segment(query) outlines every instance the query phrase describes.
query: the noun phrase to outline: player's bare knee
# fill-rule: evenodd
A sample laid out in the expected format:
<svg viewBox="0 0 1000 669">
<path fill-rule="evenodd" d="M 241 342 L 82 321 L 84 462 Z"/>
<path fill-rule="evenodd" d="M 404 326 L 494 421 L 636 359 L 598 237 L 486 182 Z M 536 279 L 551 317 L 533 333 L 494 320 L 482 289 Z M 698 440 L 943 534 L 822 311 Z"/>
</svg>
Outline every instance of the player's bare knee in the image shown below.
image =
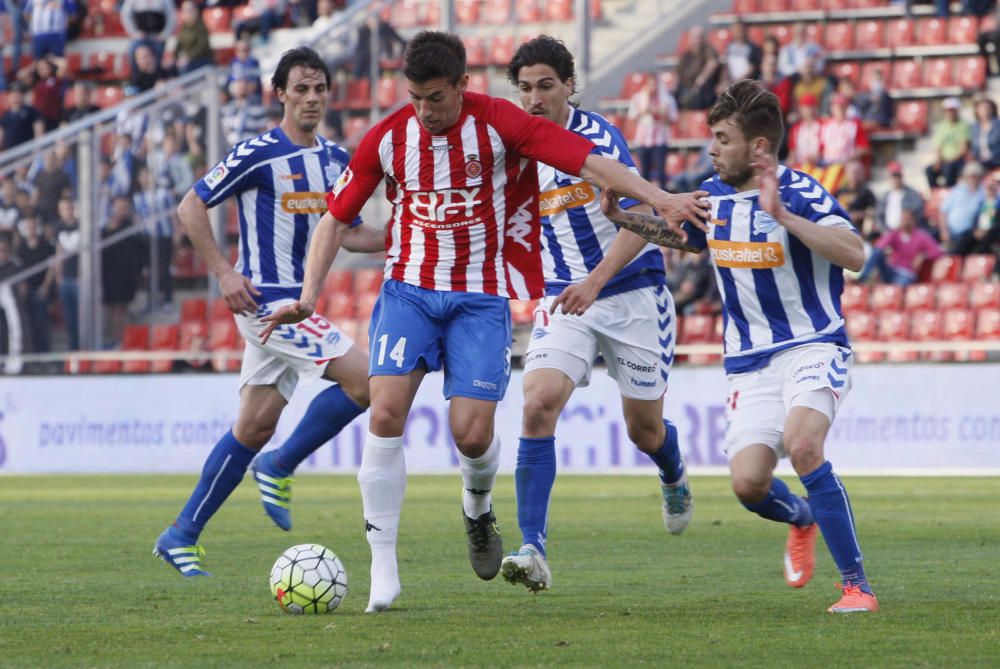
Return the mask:
<svg viewBox="0 0 1000 669">
<path fill-rule="evenodd" d="M 373 403 L 370 407 L 370 430 L 374 435 L 386 437 L 402 435 L 406 420 L 406 414 L 397 407 L 384 403 Z"/>
<path fill-rule="evenodd" d="M 250 449 L 258 451 L 266 445 L 273 435 L 276 429 L 276 425 L 268 425 L 261 422 L 248 421 L 246 422 L 238 422 L 233 428 L 233 435 L 239 443 Z"/>
<path fill-rule="evenodd" d="M 784 447 L 793 467 L 799 475 L 809 474 L 822 464 L 824 458 L 823 453 L 823 441 L 815 435 L 804 433 L 787 435 L 784 439 Z"/>
<path fill-rule="evenodd" d="M 659 451 L 665 438 L 665 428 L 661 419 L 657 418 L 653 420 L 645 416 L 627 416 L 625 418 L 628 437 L 637 448 L 645 453 L 651 454 Z"/>
<path fill-rule="evenodd" d="M 523 419 L 523 435 L 530 437 L 544 437 L 553 435 L 561 408 L 558 395 L 541 391 L 533 391 L 526 394 L 524 402 Z"/>
<path fill-rule="evenodd" d="M 753 504 L 761 501 L 767 494 L 770 488 L 771 482 L 770 477 L 762 478 L 743 476 L 733 476 L 731 483 L 733 491 L 741 503 L 746 504 Z"/>
</svg>

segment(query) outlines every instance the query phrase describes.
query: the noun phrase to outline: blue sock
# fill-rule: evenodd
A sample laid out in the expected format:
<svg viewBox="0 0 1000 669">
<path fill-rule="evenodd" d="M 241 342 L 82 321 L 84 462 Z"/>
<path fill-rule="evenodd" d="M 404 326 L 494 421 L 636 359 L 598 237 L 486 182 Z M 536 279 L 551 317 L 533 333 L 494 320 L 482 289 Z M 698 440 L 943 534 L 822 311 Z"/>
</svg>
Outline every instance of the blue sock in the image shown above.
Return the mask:
<svg viewBox="0 0 1000 669">
<path fill-rule="evenodd" d="M 670 421 L 664 418 L 663 422 L 666 429 L 664 441 L 660 449 L 656 453 L 648 455 L 658 467 L 661 481 L 666 484 L 676 483 L 684 474 L 684 467 L 679 448 L 677 427 Z"/>
<path fill-rule="evenodd" d="M 239 484 L 256 452 L 240 443 L 230 430 L 219 441 L 206 459 L 201 476 L 192 494 L 174 523 L 175 527 L 192 543 L 196 542 L 205 525 Z"/>
<path fill-rule="evenodd" d="M 799 527 L 804 527 L 814 523 L 809 503 L 801 497 L 792 493 L 786 484 L 780 479 L 775 477 L 767 494 L 761 501 L 751 504 L 743 503 L 744 507 L 766 519 L 793 524 Z"/>
<path fill-rule="evenodd" d="M 862 554 L 857 540 L 852 509 L 845 488 L 832 469 L 832 465 L 827 461 L 813 472 L 800 478 L 808 493 L 810 507 L 830 552 L 842 576 L 843 584 L 858 586 L 865 592 L 871 592 L 864 573 Z"/>
<path fill-rule="evenodd" d="M 519 442 L 515 475 L 518 523 L 522 534 L 523 544 L 530 544 L 536 547 L 542 555 L 546 555 L 547 521 L 549 502 L 556 473 L 555 437 L 533 438 L 521 437 Z"/>
<path fill-rule="evenodd" d="M 270 456 L 274 471 L 280 477 L 289 476 L 299 464 L 337 434 L 365 410 L 354 402 L 343 390 L 340 385 L 333 385 L 316 395 L 294 431 L 281 447 L 271 452 Z"/>
</svg>

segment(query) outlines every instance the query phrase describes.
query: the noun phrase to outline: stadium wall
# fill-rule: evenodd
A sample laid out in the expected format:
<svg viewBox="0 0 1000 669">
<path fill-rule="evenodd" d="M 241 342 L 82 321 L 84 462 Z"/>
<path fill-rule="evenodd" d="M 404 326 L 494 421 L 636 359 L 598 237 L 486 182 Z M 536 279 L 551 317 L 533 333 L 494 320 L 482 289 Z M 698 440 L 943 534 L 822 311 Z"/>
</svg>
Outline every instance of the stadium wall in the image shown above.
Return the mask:
<svg viewBox="0 0 1000 669">
<path fill-rule="evenodd" d="M 233 374 L 7 378 L 0 392 L 0 474 L 40 473 L 199 472 L 206 454 L 236 418 L 238 378 Z M 859 366 L 853 372 L 854 384 L 831 431 L 827 452 L 840 471 L 855 473 L 923 474 L 1000 474 L 1000 409 L 997 364 L 915 364 Z M 564 473 L 650 472 L 650 461 L 632 447 L 627 438 L 616 385 L 598 369 L 589 387 L 578 390 L 565 410 L 557 434 L 559 469 Z M 683 447 L 693 472 L 723 472 L 725 465 L 724 445 L 726 381 L 720 368 L 678 368 L 672 373 L 665 414 L 680 426 Z M 406 436 L 408 472 L 417 473 L 457 472 L 457 462 L 447 427 L 447 408 L 441 392 L 442 375 L 428 375 L 415 401 Z M 362 416 L 302 466 L 301 471 L 354 473 L 359 464 L 367 422 Z M 522 408 L 521 372 L 515 371 L 506 399 L 498 408 L 497 423 L 503 444 L 501 471 L 513 472 Z M 315 393 L 326 386 L 321 381 L 302 388 L 284 414 L 272 444 L 279 444 L 290 433 Z"/>
</svg>

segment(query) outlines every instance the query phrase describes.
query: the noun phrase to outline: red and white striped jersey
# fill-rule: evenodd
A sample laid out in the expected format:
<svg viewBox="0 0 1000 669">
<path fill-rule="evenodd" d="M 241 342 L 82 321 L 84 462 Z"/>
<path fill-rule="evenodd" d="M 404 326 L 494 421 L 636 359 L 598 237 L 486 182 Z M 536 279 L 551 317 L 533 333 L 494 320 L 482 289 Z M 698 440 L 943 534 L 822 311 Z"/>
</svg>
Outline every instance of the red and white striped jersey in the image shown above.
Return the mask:
<svg viewBox="0 0 1000 669">
<path fill-rule="evenodd" d="M 856 119 L 848 119 L 838 120 L 830 118 L 823 120 L 822 127 L 820 132 L 822 151 L 822 162 L 827 163 L 843 163 L 850 159 L 859 149 L 867 149 L 869 145 L 868 137 L 860 121 Z"/>
<path fill-rule="evenodd" d="M 537 171 L 533 159 L 577 177 L 594 144 L 542 117 L 530 115 L 506 100 L 465 92 L 460 119 L 442 135 L 432 135 L 421 126 L 410 104 L 369 129 L 328 200 L 330 212 L 338 221 L 353 221 L 382 179 L 394 211 L 386 229 L 387 255 L 385 277 L 434 290 L 483 293 L 528 300 L 543 294 L 540 251 Z"/>
</svg>

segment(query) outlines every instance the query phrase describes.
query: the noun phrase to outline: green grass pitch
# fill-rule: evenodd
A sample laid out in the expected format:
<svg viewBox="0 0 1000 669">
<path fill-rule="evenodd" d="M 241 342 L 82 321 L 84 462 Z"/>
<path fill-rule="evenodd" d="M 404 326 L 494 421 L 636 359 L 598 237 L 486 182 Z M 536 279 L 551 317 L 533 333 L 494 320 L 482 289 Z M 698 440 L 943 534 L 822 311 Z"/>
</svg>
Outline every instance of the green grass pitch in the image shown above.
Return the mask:
<svg viewBox="0 0 1000 669">
<path fill-rule="evenodd" d="M 0 477 L 0 667 L 324 667 L 385 666 L 408 667 L 944 667 L 1000 667 L 1000 479 L 847 478 L 869 574 L 883 609 L 875 615 L 832 616 L 824 611 L 836 598 L 837 571 L 821 542 L 813 582 L 800 591 L 785 587 L 780 570 L 786 528 L 750 515 L 734 500 L 725 478 L 693 477 L 696 510 L 691 527 L 680 537 L 667 536 L 660 519 L 659 491 L 653 477 L 560 477 L 551 511 L 550 556 L 555 589 L 535 596 L 502 581 L 480 582 L 467 563 L 458 476 L 410 478 L 399 541 L 403 594 L 391 612 L 366 616 L 369 556 L 364 536 L 359 492 L 353 476 L 302 476 L 294 486 L 294 531 L 283 534 L 266 519 L 248 478 L 202 535 L 212 579 L 184 579 L 150 554 L 153 540 L 176 513 L 195 482 L 195 476 Z M 319 617 L 283 614 L 270 596 L 267 573 L 285 547 L 315 541 L 331 548 L 342 558 L 350 579 L 348 596 L 337 612 Z M 508 551 L 519 547 L 512 477 L 499 480 L 495 504 Z"/>
</svg>

